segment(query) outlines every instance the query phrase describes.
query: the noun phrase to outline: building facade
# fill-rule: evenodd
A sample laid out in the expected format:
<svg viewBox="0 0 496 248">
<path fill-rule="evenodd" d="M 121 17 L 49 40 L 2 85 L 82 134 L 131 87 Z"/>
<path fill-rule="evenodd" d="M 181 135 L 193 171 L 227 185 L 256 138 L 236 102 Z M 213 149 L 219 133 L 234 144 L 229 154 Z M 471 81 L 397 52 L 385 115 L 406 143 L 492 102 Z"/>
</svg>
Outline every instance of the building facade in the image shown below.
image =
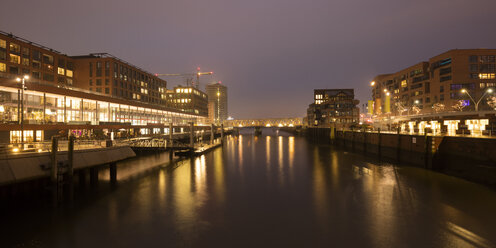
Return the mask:
<svg viewBox="0 0 496 248">
<path fill-rule="evenodd" d="M 172 90 L 167 91 L 167 106 L 171 108 L 177 109 L 185 113 L 199 115 L 203 117 L 208 117 L 208 99 L 207 94 L 203 92 L 196 88 L 190 86 L 186 87 L 181 86 L 177 86 Z"/>
<path fill-rule="evenodd" d="M 107 54 L 98 54 L 71 57 L 46 47 L 10 34 L 0 32 L 0 143 L 12 143 L 42 141 L 56 135 L 66 136 L 73 133 L 76 137 L 99 138 L 109 138 L 125 136 L 136 136 L 166 133 L 170 123 L 176 125 L 186 125 L 191 122 L 199 124 L 205 123 L 207 112 L 190 113 L 166 106 L 166 82 L 145 71 Z M 24 90 L 16 79 L 24 77 Z M 205 110 L 207 103 L 206 96 L 203 92 Z"/>
<path fill-rule="evenodd" d="M 34 82 L 42 84 L 70 87 L 74 84 L 75 70 L 74 59 L 55 50 L 4 32 L 0 31 L 0 79 L 5 82 L 11 80 L 15 80 L 15 78 L 26 75 L 30 76 L 30 82 Z"/>
<path fill-rule="evenodd" d="M 219 82 L 217 83 L 213 83 L 206 85 L 206 89 L 208 97 L 208 101 L 209 111 L 208 115 L 210 122 L 219 124 L 224 122 L 228 117 L 228 104 L 227 87 Z"/>
<path fill-rule="evenodd" d="M 354 89 L 314 89 L 314 101 L 307 110 L 307 120 L 309 126 L 316 126 L 327 127 L 331 126 L 342 127 L 347 127 L 359 124 L 359 109 L 358 107 L 359 101 L 355 99 L 354 93 Z"/>
<path fill-rule="evenodd" d="M 474 111 L 477 104 L 478 110 L 490 110 L 494 108 L 488 105 L 486 99 L 492 88 L 496 86 L 496 49 L 458 49 L 451 50 L 409 67 L 395 73 L 376 76 L 371 83 L 372 91 L 373 106 L 369 106 L 369 113 L 376 115 L 386 115 L 393 116 L 429 114 L 462 111 Z"/>
<path fill-rule="evenodd" d="M 100 53 L 81 56 L 72 56 L 78 69 L 78 73 L 75 77 L 75 82 L 74 86 L 91 91 L 116 97 L 161 105 L 166 105 L 166 81 L 161 79 L 150 73 L 140 68 L 107 53 Z"/>
</svg>

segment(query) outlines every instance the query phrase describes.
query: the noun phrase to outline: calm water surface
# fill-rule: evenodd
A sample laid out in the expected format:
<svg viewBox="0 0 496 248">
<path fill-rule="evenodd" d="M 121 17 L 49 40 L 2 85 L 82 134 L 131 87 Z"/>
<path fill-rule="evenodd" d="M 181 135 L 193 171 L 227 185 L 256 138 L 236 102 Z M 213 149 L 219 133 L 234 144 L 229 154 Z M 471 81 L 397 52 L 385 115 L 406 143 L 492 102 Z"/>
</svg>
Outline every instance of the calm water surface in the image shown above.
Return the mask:
<svg viewBox="0 0 496 248">
<path fill-rule="evenodd" d="M 362 155 L 336 150 L 329 146 L 311 144 L 303 138 L 286 135 L 256 137 L 249 134 L 228 138 L 225 146 L 198 158 L 180 162 L 171 167 L 153 170 L 143 174 L 141 169 L 134 170 L 129 168 L 149 168 L 166 156 L 140 158 L 121 166 L 129 169 L 118 176 L 122 180 L 116 189 L 99 192 L 90 200 L 82 201 L 74 208 L 55 210 L 45 209 L 25 209 L 13 212 L 2 221 L 5 244 L 16 247 L 395 247 L 496 247 L 496 194 L 494 190 L 458 179 L 418 168 L 383 163 Z M 134 172 L 141 175 L 127 181 Z"/>
</svg>

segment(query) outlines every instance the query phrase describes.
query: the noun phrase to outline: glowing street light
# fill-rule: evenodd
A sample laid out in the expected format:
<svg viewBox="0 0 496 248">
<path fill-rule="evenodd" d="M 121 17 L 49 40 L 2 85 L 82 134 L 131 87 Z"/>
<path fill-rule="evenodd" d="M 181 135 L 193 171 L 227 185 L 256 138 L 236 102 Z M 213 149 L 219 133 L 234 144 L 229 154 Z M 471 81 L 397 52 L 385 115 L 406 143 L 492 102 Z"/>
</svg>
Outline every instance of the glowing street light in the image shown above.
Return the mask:
<svg viewBox="0 0 496 248">
<path fill-rule="evenodd" d="M 487 89 L 484 93 L 478 100 L 479 101 L 475 101 L 474 99 L 469 93 L 466 89 L 462 89 L 461 92 L 462 93 L 464 93 L 468 95 L 471 100 L 475 103 L 475 111 L 478 112 L 478 108 L 479 104 L 482 100 L 486 94 L 490 94 L 493 93 L 493 89 L 492 88 L 488 88 L 490 89 Z"/>
<path fill-rule="evenodd" d="M 370 86 L 375 86 L 375 81 L 372 81 L 370 84 Z"/>
</svg>

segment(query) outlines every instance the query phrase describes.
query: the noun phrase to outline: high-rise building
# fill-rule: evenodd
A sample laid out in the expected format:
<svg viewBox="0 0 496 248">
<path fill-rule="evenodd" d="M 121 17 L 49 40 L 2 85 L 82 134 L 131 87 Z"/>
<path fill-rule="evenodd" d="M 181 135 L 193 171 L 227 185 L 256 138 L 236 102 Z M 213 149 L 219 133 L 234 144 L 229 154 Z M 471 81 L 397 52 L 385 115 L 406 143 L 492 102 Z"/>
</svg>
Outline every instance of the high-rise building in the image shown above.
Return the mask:
<svg viewBox="0 0 496 248">
<path fill-rule="evenodd" d="M 377 75 L 371 83 L 373 101 L 369 105 L 369 112 L 375 115 L 390 115 L 394 116 L 409 115 L 418 115 L 461 111 L 488 110 L 492 110 L 485 99 L 496 85 L 496 49 L 453 49 L 431 58 L 427 61 L 421 62 L 391 74 Z"/>
<path fill-rule="evenodd" d="M 334 125 L 339 127 L 343 127 L 358 124 L 359 120 L 359 109 L 357 106 L 359 101 L 355 99 L 354 93 L 354 89 L 314 89 L 314 103 L 310 104 L 307 110 L 307 120 L 309 126 L 327 126 Z"/>
<path fill-rule="evenodd" d="M 217 123 L 217 124 L 221 123 L 227 119 L 228 115 L 228 102 L 227 87 L 219 82 L 217 83 L 212 83 L 207 85 L 206 88 L 208 98 L 209 114 L 208 112 L 209 120 L 213 123 Z"/>
</svg>

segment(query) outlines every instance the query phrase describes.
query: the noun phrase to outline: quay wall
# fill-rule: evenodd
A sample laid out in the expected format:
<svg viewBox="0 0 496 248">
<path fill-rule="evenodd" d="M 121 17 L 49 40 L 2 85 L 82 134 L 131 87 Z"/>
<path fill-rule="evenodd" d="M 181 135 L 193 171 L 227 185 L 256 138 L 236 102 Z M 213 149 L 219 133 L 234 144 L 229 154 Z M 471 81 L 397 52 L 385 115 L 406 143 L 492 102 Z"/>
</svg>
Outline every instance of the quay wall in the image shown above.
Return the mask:
<svg viewBox="0 0 496 248">
<path fill-rule="evenodd" d="M 496 139 L 492 138 L 474 137 L 440 136 L 434 136 L 403 134 L 350 131 L 337 131 L 330 128 L 308 128 L 305 131 L 307 137 L 314 142 L 322 144 L 331 144 L 349 150 L 362 153 L 382 159 L 393 161 L 404 164 L 408 164 L 433 170 L 443 173 L 494 187 L 496 187 Z"/>
</svg>

